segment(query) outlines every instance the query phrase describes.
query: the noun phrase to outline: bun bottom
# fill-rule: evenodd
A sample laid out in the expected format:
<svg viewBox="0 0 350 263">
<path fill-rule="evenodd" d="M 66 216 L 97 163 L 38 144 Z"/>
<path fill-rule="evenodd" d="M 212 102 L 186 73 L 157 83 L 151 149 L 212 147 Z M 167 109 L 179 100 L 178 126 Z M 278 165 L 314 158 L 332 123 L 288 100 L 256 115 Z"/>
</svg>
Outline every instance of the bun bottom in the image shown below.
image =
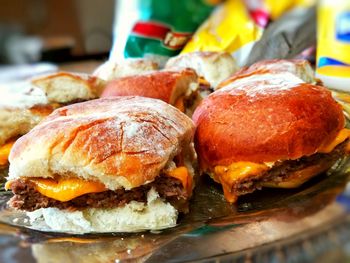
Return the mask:
<svg viewBox="0 0 350 263">
<path fill-rule="evenodd" d="M 62 210 L 55 208 L 42 208 L 32 212 L 27 212 L 27 216 L 29 217 L 32 229 L 44 231 L 50 231 L 80 234 L 98 232 L 98 233 L 119 232 L 138 232 L 148 230 L 159 230 L 176 226 L 178 211 L 171 205 L 165 202 L 161 199 L 156 191 L 152 188 L 147 195 L 147 204 L 139 202 L 133 201 L 122 207 L 107 209 L 103 209 L 91 208 L 80 211 L 74 211 Z"/>
</svg>

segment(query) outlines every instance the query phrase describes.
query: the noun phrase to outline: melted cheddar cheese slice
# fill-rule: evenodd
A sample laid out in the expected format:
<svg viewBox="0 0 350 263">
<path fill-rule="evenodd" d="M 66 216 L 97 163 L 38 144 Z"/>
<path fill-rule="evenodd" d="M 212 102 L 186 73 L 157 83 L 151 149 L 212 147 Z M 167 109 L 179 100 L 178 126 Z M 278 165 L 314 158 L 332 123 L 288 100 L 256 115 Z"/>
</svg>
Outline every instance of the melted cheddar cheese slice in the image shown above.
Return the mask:
<svg viewBox="0 0 350 263">
<path fill-rule="evenodd" d="M 45 178 L 31 178 L 27 180 L 35 185 L 35 188 L 38 192 L 47 197 L 63 202 L 69 201 L 77 197 L 81 196 L 85 194 L 102 192 L 108 190 L 102 183 L 94 181 L 88 181 L 78 178 L 61 178 L 57 179 Z M 192 177 L 190 176 L 186 167 L 180 167 L 170 171 L 165 175 L 179 179 L 189 195 L 192 190 Z M 10 189 L 12 181 L 8 181 L 5 186 L 6 190 Z"/>
<path fill-rule="evenodd" d="M 232 203 L 237 200 L 237 196 L 232 193 L 232 186 L 236 181 L 240 181 L 251 176 L 255 176 L 260 174 L 268 170 L 269 168 L 267 165 L 250 162 L 237 162 L 227 166 L 216 166 L 214 169 L 214 179 L 222 184 L 225 198 L 228 202 Z"/>
<path fill-rule="evenodd" d="M 330 144 L 320 147 L 317 152 L 322 153 L 328 153 L 332 151 L 338 145 L 343 142 L 347 139 L 350 138 L 350 130 L 344 128 L 339 132 L 337 136 Z"/>
<path fill-rule="evenodd" d="M 58 180 L 39 178 L 31 178 L 30 181 L 35 184 L 37 191 L 43 195 L 56 200 L 63 202 L 71 200 L 77 197 L 85 194 L 92 193 L 102 192 L 107 190 L 105 186 L 101 182 L 88 181 L 77 178 L 61 178 Z"/>
<path fill-rule="evenodd" d="M 40 193 L 45 196 L 62 202 L 69 201 L 84 194 L 102 192 L 107 190 L 105 186 L 101 182 L 88 181 L 78 178 L 61 178 L 57 180 L 56 179 L 42 178 L 31 178 L 27 180 L 31 182 L 35 185 L 36 190 Z M 5 189 L 7 190 L 11 188 L 11 181 L 8 181 L 5 185 Z"/>
<path fill-rule="evenodd" d="M 185 189 L 186 189 L 188 195 L 190 195 L 192 191 L 193 180 L 191 175 L 189 175 L 187 168 L 183 166 L 176 168 L 173 170 L 167 172 L 166 175 L 177 179 L 181 182 L 184 188 Z"/>
<path fill-rule="evenodd" d="M 259 163 L 247 162 L 237 162 L 227 166 L 215 166 L 214 171 L 213 179 L 218 182 L 222 184 L 224 195 L 227 201 L 231 203 L 235 202 L 237 200 L 237 196 L 232 191 L 233 184 L 238 181 L 242 181 L 246 178 L 259 176 L 260 175 L 271 168 L 271 164 L 267 163 L 263 164 Z M 262 186 L 281 188 L 292 188 L 300 186 L 302 184 L 318 173 L 324 171 L 326 164 L 313 165 L 315 166 L 308 167 L 291 175 L 291 180 L 281 182 L 277 183 L 271 182 L 265 182 Z M 334 150 L 335 147 L 350 137 L 350 129 L 342 129 L 333 141 L 325 146 L 321 146 L 317 151 L 319 153 L 328 153 Z M 350 142 L 346 147 L 346 152 L 350 152 Z"/>
<path fill-rule="evenodd" d="M 6 165 L 8 162 L 8 157 L 12 147 L 15 142 L 15 140 L 12 140 L 0 147 L 0 166 L 2 165 Z"/>
</svg>

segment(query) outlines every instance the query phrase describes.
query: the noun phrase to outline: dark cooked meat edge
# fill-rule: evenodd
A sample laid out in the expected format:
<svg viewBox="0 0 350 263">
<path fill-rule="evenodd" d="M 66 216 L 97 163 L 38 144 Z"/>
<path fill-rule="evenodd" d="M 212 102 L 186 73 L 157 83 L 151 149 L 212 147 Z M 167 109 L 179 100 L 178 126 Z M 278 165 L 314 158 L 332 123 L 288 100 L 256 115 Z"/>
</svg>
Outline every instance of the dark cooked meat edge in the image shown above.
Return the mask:
<svg viewBox="0 0 350 263">
<path fill-rule="evenodd" d="M 187 193 L 178 179 L 166 176 L 160 176 L 153 182 L 130 190 L 120 189 L 114 191 L 108 190 L 103 192 L 86 194 L 75 198 L 69 201 L 63 202 L 44 196 L 35 189 L 35 185 L 27 180 L 19 179 L 11 183 L 11 191 L 15 194 L 9 201 L 10 206 L 19 210 L 32 211 L 42 208 L 55 207 L 61 209 L 78 210 L 82 210 L 86 208 L 111 208 L 120 207 L 132 201 L 145 202 L 147 201 L 147 193 L 153 186 L 161 197 L 165 199 L 175 206 L 180 212 L 186 212 L 187 208 Z"/>
<path fill-rule="evenodd" d="M 277 163 L 269 170 L 259 176 L 252 177 L 246 178 L 241 181 L 237 181 L 232 188 L 232 193 L 239 195 L 243 195 L 254 191 L 262 188 L 262 183 L 267 182 L 280 182 L 288 179 L 292 172 L 298 171 L 313 165 L 321 163 L 329 163 L 329 168 L 339 159 L 345 155 L 345 148 L 349 140 L 347 140 L 335 147 L 332 152 L 328 153 L 318 153 L 308 156 L 303 157 L 299 159 L 293 160 L 288 160 Z"/>
</svg>

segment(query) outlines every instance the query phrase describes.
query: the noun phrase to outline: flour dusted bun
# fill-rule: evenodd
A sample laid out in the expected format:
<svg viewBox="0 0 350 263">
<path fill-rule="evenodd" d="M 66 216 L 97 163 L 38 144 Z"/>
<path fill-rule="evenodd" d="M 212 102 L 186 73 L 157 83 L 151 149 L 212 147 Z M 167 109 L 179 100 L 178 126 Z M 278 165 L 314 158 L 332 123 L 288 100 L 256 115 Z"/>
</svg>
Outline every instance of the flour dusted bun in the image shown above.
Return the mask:
<svg viewBox="0 0 350 263">
<path fill-rule="evenodd" d="M 163 201 L 155 190 L 151 189 L 147 195 L 147 203 L 133 201 L 122 207 L 107 209 L 86 208 L 85 210 L 77 211 L 61 210 L 57 208 L 42 208 L 33 212 L 28 213 L 32 227 L 39 230 L 53 230 L 68 233 L 86 233 L 97 232 L 101 233 L 106 232 L 138 232 L 146 230 L 158 230 L 175 226 L 177 221 L 178 211 L 170 204 Z"/>
<path fill-rule="evenodd" d="M 17 140 L 12 149 L 9 159 L 10 163 L 9 180 L 28 177 L 54 178 L 55 176 L 66 177 L 77 177 L 88 180 L 102 182 L 107 188 L 112 190 L 120 188 L 129 189 L 151 182 L 158 176 L 160 171 L 176 156 L 181 152 L 185 156 L 193 155 L 192 142 L 194 126 L 190 118 L 175 108 L 162 101 L 143 97 L 114 97 L 94 100 L 75 104 L 57 109 L 49 116 L 26 135 Z M 190 162 L 189 169 L 193 170 Z"/>
<path fill-rule="evenodd" d="M 48 75 L 39 77 L 31 80 L 31 83 L 44 91 L 47 97 L 49 102 L 62 103 L 71 103 L 77 101 L 83 101 L 98 98 L 105 86 L 105 81 L 93 76 L 90 76 L 86 74 L 82 74 L 63 72 L 59 72 Z"/>
<path fill-rule="evenodd" d="M 57 109 L 29 132 L 17 140 L 11 150 L 9 158 L 10 164 L 8 181 L 5 189 L 11 189 L 14 194 L 8 203 L 11 208 L 28 212 L 33 229 L 75 233 L 106 232 L 134 232 L 167 228 L 176 225 L 178 212 L 188 212 L 188 203 L 194 187 L 194 173 L 195 155 L 193 143 L 194 125 L 190 118 L 172 106 L 159 100 L 141 97 L 115 97 L 94 100 L 75 104 Z"/>
<path fill-rule="evenodd" d="M 209 82 L 211 86 L 215 88 L 219 83 L 230 76 L 238 70 L 238 66 L 236 62 L 232 56 L 228 53 L 224 52 L 193 52 L 180 55 L 169 59 L 165 67 L 167 69 L 178 69 L 191 68 L 195 70 L 197 74 Z"/>
<path fill-rule="evenodd" d="M 148 59 L 136 59 L 130 58 L 117 62 L 111 61 L 107 61 L 100 66 L 94 71 L 93 76 L 95 76 L 106 81 L 110 81 L 116 79 L 129 76 L 133 76 L 142 74 L 159 69 L 159 65 L 155 61 Z"/>
</svg>

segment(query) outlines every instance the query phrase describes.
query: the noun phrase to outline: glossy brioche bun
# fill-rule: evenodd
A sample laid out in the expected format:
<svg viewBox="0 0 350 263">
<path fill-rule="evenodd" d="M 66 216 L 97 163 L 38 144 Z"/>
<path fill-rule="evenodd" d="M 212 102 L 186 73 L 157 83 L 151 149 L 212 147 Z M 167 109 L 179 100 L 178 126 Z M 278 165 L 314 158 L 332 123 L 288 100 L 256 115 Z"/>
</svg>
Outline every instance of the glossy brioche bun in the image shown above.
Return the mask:
<svg viewBox="0 0 350 263">
<path fill-rule="evenodd" d="M 189 69 L 185 69 L 180 71 L 157 71 L 141 75 L 121 78 L 112 81 L 107 84 L 106 88 L 100 97 L 123 96 L 140 96 L 158 99 L 173 105 L 179 97 L 185 95 L 189 90 L 191 83 L 196 83 L 198 78 L 194 70 Z"/>
<path fill-rule="evenodd" d="M 314 154 L 320 146 L 331 142 L 344 126 L 344 118 L 341 106 L 332 98 L 330 91 L 323 87 L 304 83 L 284 82 L 278 79 L 260 81 L 253 81 L 240 86 L 230 86 L 217 91 L 212 94 L 199 105 L 192 118 L 197 126 L 195 142 L 202 170 L 210 170 L 217 165 L 228 165 L 234 162 L 242 161 L 257 162 L 273 162 L 278 160 L 297 159 L 301 157 Z"/>
<path fill-rule="evenodd" d="M 193 153 L 193 143 L 194 125 L 190 118 L 175 108 L 159 100 L 140 97 L 115 97 L 94 100 L 75 104 L 57 109 L 26 135 L 17 140 L 12 149 L 9 158 L 10 163 L 9 180 L 21 177 L 36 177 L 51 178 L 55 176 L 70 177 L 79 177 L 84 179 L 100 181 L 112 190 L 120 188 L 130 189 L 153 181 L 162 169 L 177 155 L 181 153 L 188 159 L 187 165 L 190 172 Z"/>
</svg>

